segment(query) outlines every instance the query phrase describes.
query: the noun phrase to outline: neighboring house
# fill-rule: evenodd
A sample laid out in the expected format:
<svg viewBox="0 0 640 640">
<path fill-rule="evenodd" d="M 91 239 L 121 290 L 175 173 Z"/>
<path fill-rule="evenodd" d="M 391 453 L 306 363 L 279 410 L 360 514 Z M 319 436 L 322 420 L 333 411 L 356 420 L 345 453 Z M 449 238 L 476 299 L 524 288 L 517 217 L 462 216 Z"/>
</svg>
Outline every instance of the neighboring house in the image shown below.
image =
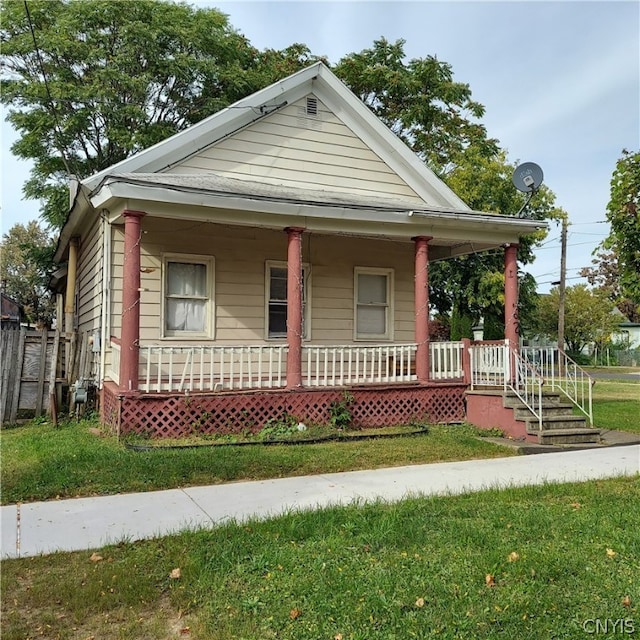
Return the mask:
<svg viewBox="0 0 640 640">
<path fill-rule="evenodd" d="M 0 292 L 1 304 L 1 325 L 3 329 L 19 328 L 23 315 L 23 310 L 22 305 L 7 295 L 3 292 Z"/>
<path fill-rule="evenodd" d="M 627 322 L 619 322 L 617 331 L 612 336 L 613 341 L 622 345 L 629 349 L 636 349 L 640 348 L 640 323 Z"/>
<path fill-rule="evenodd" d="M 101 390 L 101 419 L 121 430 L 175 436 L 196 427 L 211 431 L 255 428 L 286 413 L 310 420 L 327 419 L 329 408 L 348 388 L 355 397 L 353 412 L 356 424 L 381 424 L 414 418 L 451 421 L 464 419 L 464 354 L 461 343 L 428 344 L 428 263 L 503 247 L 505 252 L 506 337 L 517 346 L 517 242 L 545 224 L 537 221 L 473 211 L 427 168 L 324 64 L 318 63 L 241 100 L 180 133 L 80 182 L 73 189 L 71 211 L 60 238 L 55 260 L 68 263 L 67 301 L 74 300 L 75 308 L 65 321 L 92 339 L 96 360 L 93 375 Z"/>
</svg>

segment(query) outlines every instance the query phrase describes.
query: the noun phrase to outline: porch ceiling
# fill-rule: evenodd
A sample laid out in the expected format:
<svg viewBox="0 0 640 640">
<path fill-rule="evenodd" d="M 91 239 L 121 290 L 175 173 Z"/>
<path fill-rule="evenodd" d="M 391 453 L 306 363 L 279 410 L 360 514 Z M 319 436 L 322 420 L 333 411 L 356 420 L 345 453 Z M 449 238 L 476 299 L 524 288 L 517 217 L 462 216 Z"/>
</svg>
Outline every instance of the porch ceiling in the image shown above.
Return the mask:
<svg viewBox="0 0 640 640">
<path fill-rule="evenodd" d="M 108 174 L 89 196 L 93 208 L 110 210 L 110 223 L 122 223 L 122 210 L 127 208 L 144 210 L 150 216 L 175 218 L 177 214 L 176 204 L 180 206 L 179 215 L 186 219 L 204 220 L 216 223 L 278 229 L 289 226 L 303 227 L 310 232 L 382 238 L 406 241 L 417 235 L 432 236 L 430 258 L 436 260 L 499 247 L 505 244 L 517 242 L 519 237 L 546 227 L 545 222 L 468 210 L 459 210 L 423 205 L 408 200 L 364 197 L 355 194 L 314 190 L 253 181 L 240 180 L 216 175 L 165 174 Z"/>
</svg>

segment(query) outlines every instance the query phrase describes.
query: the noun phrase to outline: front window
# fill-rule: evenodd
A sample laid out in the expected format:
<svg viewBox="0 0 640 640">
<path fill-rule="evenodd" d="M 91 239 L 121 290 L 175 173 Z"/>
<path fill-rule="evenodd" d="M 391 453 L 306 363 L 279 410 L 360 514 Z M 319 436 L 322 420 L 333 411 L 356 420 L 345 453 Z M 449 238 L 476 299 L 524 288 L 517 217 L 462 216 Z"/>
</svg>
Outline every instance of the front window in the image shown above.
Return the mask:
<svg viewBox="0 0 640 640">
<path fill-rule="evenodd" d="M 164 306 L 164 336 L 208 336 L 210 332 L 212 299 L 210 284 L 213 280 L 213 259 L 200 260 L 176 258 L 165 259 Z"/>
<path fill-rule="evenodd" d="M 286 337 L 287 331 L 287 277 L 288 271 L 286 263 L 274 262 L 267 262 L 266 275 L 266 293 L 267 307 L 266 311 L 267 321 L 267 338 L 281 338 Z M 302 312 L 303 338 L 308 338 L 308 275 L 309 271 L 308 266 L 304 264 L 302 280 Z"/>
<path fill-rule="evenodd" d="M 393 280 L 393 271 L 389 270 L 360 268 L 355 269 L 355 340 L 361 340 L 392 339 L 392 325 L 391 320 L 393 316 L 391 307 Z"/>
</svg>

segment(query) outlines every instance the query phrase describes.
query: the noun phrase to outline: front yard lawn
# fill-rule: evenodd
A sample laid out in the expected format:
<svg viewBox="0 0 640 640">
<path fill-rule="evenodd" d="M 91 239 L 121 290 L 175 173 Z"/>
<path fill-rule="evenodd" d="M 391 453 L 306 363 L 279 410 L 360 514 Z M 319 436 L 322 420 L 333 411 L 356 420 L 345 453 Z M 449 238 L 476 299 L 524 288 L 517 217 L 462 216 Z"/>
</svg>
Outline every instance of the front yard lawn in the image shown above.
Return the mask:
<svg viewBox="0 0 640 640">
<path fill-rule="evenodd" d="M 2 430 L 2 504 L 82 496 L 101 495 L 219 483 L 240 480 L 251 480 L 435 462 L 497 457 L 513 455 L 512 451 L 477 437 L 478 430 L 465 425 L 431 425 L 426 434 L 388 439 L 345 441 L 290 446 L 282 445 L 258 446 L 211 446 L 175 450 L 166 448 L 150 451 L 131 451 L 113 437 L 95 435 L 88 430 L 97 424 L 85 421 L 64 423 L 59 429 L 45 423 Z"/>
<path fill-rule="evenodd" d="M 636 527 L 640 520 L 639 477 L 576 484 L 529 487 L 451 497 L 414 498 L 394 504 L 361 505 L 290 514 L 268 521 L 226 525 L 216 529 L 104 548 L 96 552 L 67 553 L 2 562 L 2 612 L 3 640 L 43 637 L 63 639 L 188 639 L 373 640 L 393 638 L 497 639 L 585 638 L 595 634 L 597 620 L 601 637 L 632 637 L 640 627 L 640 538 Z"/>
</svg>

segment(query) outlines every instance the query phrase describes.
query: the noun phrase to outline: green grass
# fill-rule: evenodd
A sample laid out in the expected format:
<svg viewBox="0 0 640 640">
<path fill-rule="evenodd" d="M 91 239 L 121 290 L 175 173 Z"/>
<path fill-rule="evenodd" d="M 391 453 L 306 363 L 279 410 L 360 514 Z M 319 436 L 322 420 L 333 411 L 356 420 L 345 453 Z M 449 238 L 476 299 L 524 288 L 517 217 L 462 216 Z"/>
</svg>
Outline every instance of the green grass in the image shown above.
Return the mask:
<svg viewBox="0 0 640 640">
<path fill-rule="evenodd" d="M 567 485 L 555 485 L 486 492 L 462 496 L 409 499 L 393 505 L 377 504 L 325 509 L 315 512 L 290 514 L 268 521 L 226 525 L 216 529 L 101 549 L 99 562 L 90 560 L 91 553 L 66 553 L 2 563 L 2 604 L 3 640 L 43 637 L 73 640 L 92 637 L 103 640 L 163 638 L 315 640 L 319 639 L 370 640 L 395 638 L 496 639 L 584 639 L 586 620 L 625 621 L 627 631 L 640 628 L 640 537 L 636 528 L 640 518 L 640 477 Z M 169 577 L 179 567 L 180 578 Z"/>
<path fill-rule="evenodd" d="M 594 425 L 599 428 L 640 433 L 640 381 L 620 381 L 598 380 L 593 388 L 593 399 Z"/>
<path fill-rule="evenodd" d="M 2 431 L 2 504 L 81 496 L 100 495 L 219 483 L 240 480 L 274 478 L 361 469 L 477 458 L 510 456 L 511 451 L 477 437 L 476 430 L 467 426 L 432 426 L 427 435 L 389 439 L 295 445 L 201 447 L 183 450 L 162 449 L 142 452 L 128 450 L 114 438 L 94 436 L 88 429 L 96 425 L 89 422 L 70 422 L 56 429 L 47 424 L 35 424 Z"/>
</svg>

